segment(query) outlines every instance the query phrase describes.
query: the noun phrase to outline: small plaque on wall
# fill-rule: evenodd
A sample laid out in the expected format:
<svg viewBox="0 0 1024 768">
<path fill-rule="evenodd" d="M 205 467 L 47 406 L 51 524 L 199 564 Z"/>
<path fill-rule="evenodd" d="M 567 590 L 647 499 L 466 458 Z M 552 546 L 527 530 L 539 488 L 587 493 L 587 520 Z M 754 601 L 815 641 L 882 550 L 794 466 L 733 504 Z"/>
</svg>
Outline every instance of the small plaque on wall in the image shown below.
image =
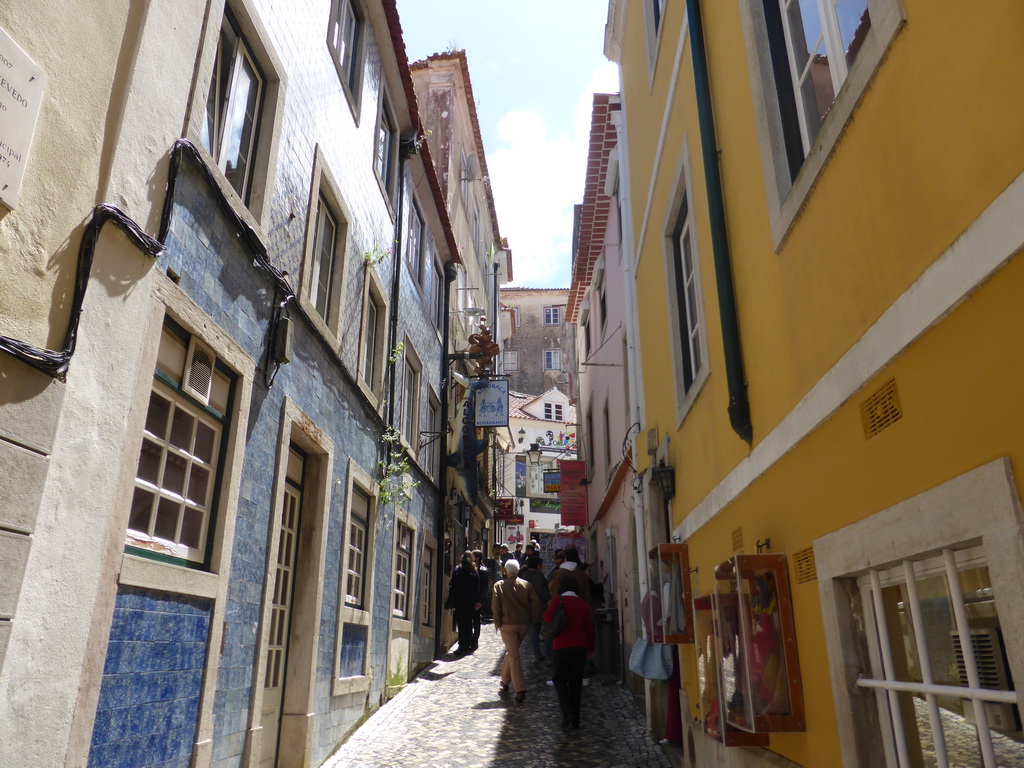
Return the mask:
<svg viewBox="0 0 1024 768">
<path fill-rule="evenodd" d="M 0 202 L 11 210 L 16 207 L 46 81 L 45 73 L 25 53 L 4 30 L 0 28 Z"/>
</svg>

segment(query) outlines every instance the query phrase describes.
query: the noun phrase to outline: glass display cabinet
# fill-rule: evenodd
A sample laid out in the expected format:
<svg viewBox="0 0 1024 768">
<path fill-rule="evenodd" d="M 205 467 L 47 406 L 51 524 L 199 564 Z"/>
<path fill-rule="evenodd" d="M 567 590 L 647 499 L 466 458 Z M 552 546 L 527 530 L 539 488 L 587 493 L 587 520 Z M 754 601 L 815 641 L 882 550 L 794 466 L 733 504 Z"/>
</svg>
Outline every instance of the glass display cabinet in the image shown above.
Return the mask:
<svg viewBox="0 0 1024 768">
<path fill-rule="evenodd" d="M 660 613 L 660 631 L 654 632 L 653 642 L 670 644 L 693 643 L 692 599 L 688 548 L 686 543 L 658 544 L 649 551 L 649 581 L 653 595 L 649 594 L 647 602 L 648 608 Z"/>
<path fill-rule="evenodd" d="M 705 733 L 728 745 L 763 743 L 746 741 L 742 734 L 761 736 L 771 732 L 803 731 L 805 727 L 803 697 L 796 648 L 786 557 L 780 554 L 735 555 L 715 567 L 714 593 L 695 598 L 694 602 L 701 711 Z"/>
</svg>

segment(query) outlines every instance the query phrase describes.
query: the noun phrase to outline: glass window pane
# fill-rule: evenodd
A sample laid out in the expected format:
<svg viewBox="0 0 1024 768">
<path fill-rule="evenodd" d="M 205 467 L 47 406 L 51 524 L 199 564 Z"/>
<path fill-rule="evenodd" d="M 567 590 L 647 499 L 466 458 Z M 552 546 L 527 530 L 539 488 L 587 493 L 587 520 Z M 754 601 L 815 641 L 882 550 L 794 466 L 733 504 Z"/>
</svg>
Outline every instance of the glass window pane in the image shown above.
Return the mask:
<svg viewBox="0 0 1024 768">
<path fill-rule="evenodd" d="M 189 479 L 188 496 L 188 500 L 201 505 L 205 506 L 209 503 L 207 496 L 210 485 L 209 483 L 210 475 L 209 471 L 199 466 L 193 465 Z"/>
<path fill-rule="evenodd" d="M 360 676 L 364 674 L 368 628 L 362 625 L 347 623 L 343 626 L 342 632 L 339 677 L 349 677 Z"/>
<path fill-rule="evenodd" d="M 202 511 L 191 507 L 186 507 L 183 520 L 180 539 L 180 543 L 193 549 L 198 549 L 201 543 L 204 519 L 205 517 Z"/>
<path fill-rule="evenodd" d="M 163 450 L 160 446 L 148 439 L 144 439 L 140 453 L 139 464 L 137 475 L 138 479 L 151 483 L 155 485 L 158 483 L 160 466 L 162 462 Z"/>
<path fill-rule="evenodd" d="M 131 530 L 146 533 L 148 534 L 152 512 L 153 502 L 155 497 L 154 493 L 139 488 L 135 488 L 131 506 L 128 528 Z"/>
<path fill-rule="evenodd" d="M 161 485 L 163 489 L 172 493 L 183 496 L 184 495 L 185 479 L 188 468 L 188 460 L 172 452 L 168 452 L 165 459 L 165 463 L 163 479 Z"/>
<path fill-rule="evenodd" d="M 201 461 L 207 464 L 212 464 L 214 460 L 214 448 L 216 441 L 216 434 L 215 430 L 203 422 L 199 421 L 196 428 L 195 443 L 192 454 Z"/>
<path fill-rule="evenodd" d="M 153 434 L 162 439 L 166 439 L 167 426 L 171 405 L 169 401 L 154 391 L 151 397 L 148 410 L 145 430 Z"/>
<path fill-rule="evenodd" d="M 176 541 L 178 522 L 182 505 L 163 496 L 158 504 L 156 524 L 155 525 L 153 535 L 170 541 Z"/>
<path fill-rule="evenodd" d="M 867 5 L 867 0 L 835 0 L 835 9 L 845 54 L 848 63 L 852 63 L 855 58 L 870 27 L 870 17 Z"/>
<path fill-rule="evenodd" d="M 180 408 L 176 408 L 173 417 L 169 442 L 175 447 L 189 453 L 191 452 L 193 427 L 196 421 L 194 417 L 186 411 Z"/>
</svg>

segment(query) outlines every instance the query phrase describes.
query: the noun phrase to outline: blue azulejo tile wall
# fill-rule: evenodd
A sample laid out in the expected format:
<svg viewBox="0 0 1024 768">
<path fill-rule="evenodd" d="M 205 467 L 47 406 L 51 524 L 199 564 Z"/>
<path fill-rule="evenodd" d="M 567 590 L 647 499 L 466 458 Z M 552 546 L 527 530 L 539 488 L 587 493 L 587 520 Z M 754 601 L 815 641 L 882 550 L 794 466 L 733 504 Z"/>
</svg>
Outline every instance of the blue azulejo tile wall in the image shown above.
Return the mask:
<svg viewBox="0 0 1024 768">
<path fill-rule="evenodd" d="M 120 588 L 117 595 L 88 762 L 89 768 L 188 768 L 196 733 L 200 693 L 207 646 L 211 604 L 206 600 L 132 588 Z"/>
</svg>

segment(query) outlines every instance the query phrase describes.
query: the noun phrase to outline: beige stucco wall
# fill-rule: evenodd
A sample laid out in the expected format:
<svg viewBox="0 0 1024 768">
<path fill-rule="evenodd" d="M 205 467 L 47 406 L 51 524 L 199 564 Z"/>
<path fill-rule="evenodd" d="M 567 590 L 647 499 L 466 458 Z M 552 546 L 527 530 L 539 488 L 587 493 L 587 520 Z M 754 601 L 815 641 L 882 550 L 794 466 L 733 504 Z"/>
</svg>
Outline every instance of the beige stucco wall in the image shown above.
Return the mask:
<svg viewBox="0 0 1024 768">
<path fill-rule="evenodd" d="M 109 624 L 121 555 L 119 497 L 125 462 L 133 461 L 128 420 L 147 356 L 146 331 L 152 315 L 151 291 L 159 263 L 141 252 L 116 228 L 107 224 L 99 238 L 75 352 L 65 384 L 38 373 L 6 355 L 0 355 L 0 465 L 19 471 L 18 492 L 0 495 L 0 518 L 24 533 L 17 573 L 1 576 L 22 581 L 8 622 L 0 622 L 7 653 L 0 656 L 0 763 L 11 768 L 85 764 L 102 663 L 103 631 Z M 0 5 L 0 24 L 47 74 L 48 80 L 17 210 L 0 212 L 0 334 L 58 350 L 66 332 L 82 228 L 97 203 L 116 204 L 155 237 L 166 183 L 168 150 L 184 124 L 205 2 L 172 0 L 52 3 L 40 0 Z"/>
</svg>

